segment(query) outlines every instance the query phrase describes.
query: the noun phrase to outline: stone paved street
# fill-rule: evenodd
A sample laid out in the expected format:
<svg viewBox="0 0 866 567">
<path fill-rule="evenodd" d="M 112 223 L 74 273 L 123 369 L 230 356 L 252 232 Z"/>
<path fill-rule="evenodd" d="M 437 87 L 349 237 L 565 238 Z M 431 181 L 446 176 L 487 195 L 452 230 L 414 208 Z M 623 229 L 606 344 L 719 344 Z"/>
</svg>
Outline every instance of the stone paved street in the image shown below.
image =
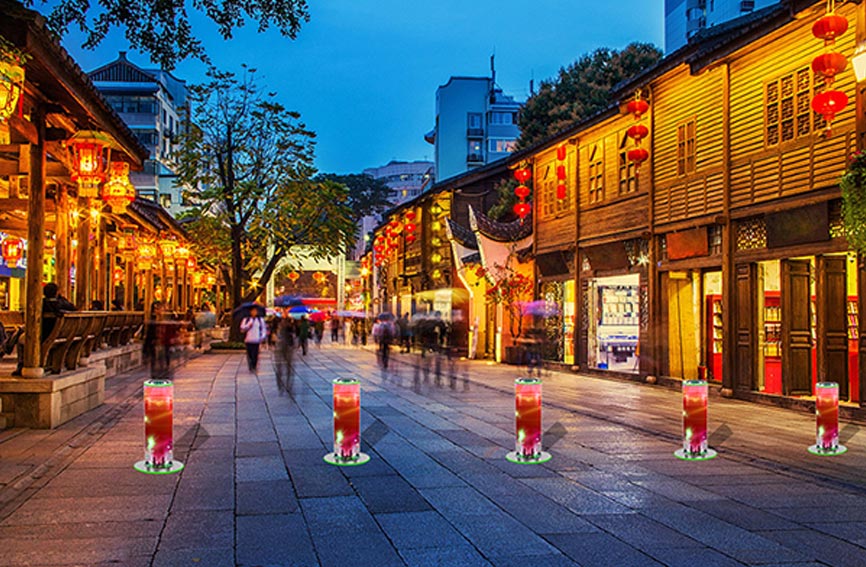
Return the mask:
<svg viewBox="0 0 866 567">
<path fill-rule="evenodd" d="M 712 462 L 681 462 L 671 454 L 680 445 L 680 392 L 633 383 L 549 372 L 544 378 L 545 445 L 554 456 L 546 465 L 514 465 L 503 457 L 513 446 L 513 379 L 520 369 L 474 361 L 450 370 L 455 377 L 437 379 L 433 359 L 397 354 L 390 373 L 382 375 L 371 351 L 327 345 L 298 360 L 293 399 L 278 394 L 267 352 L 258 377 L 249 373 L 240 354 L 209 354 L 194 359 L 176 373 L 175 455 L 187 465 L 179 475 L 158 477 L 136 473 L 131 465 L 142 457 L 141 373 L 109 381 L 106 405 L 53 431 L 10 430 L 0 436 L 0 565 L 257 566 L 495 566 L 540 565 L 712 567 L 741 565 L 864 566 L 866 558 L 866 438 L 854 424 L 843 424 L 842 438 L 850 453 L 836 458 L 816 458 L 805 451 L 814 441 L 814 419 L 808 414 L 710 397 L 710 443 L 721 455 Z M 332 442 L 331 379 L 338 377 L 361 377 L 363 448 L 372 461 L 360 467 L 337 468 L 322 461 Z"/>
</svg>

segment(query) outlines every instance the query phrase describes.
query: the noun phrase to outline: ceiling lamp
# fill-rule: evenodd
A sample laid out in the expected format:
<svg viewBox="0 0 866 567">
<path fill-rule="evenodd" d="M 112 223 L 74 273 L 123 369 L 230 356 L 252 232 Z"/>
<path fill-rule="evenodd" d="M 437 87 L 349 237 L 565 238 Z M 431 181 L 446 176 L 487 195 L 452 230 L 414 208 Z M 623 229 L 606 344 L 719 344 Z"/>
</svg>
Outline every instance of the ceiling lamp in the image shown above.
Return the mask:
<svg viewBox="0 0 866 567">
<path fill-rule="evenodd" d="M 99 198 L 99 185 L 106 180 L 111 149 L 114 145 L 113 141 L 107 134 L 96 131 L 79 131 L 67 143 L 70 155 L 70 163 L 72 168 L 71 179 L 77 182 L 79 189 L 79 197 L 92 198 Z"/>
<path fill-rule="evenodd" d="M 102 198 L 111 208 L 115 214 L 121 214 L 125 213 L 128 205 L 135 200 L 136 194 L 136 190 L 129 178 L 129 164 L 125 162 L 112 162 L 109 178 L 103 187 L 102 194 Z"/>
<path fill-rule="evenodd" d="M 19 261 L 23 259 L 24 247 L 24 241 L 20 238 L 12 236 L 7 236 L 0 244 L 0 252 L 7 267 L 10 268 L 14 268 L 18 266 Z"/>
</svg>

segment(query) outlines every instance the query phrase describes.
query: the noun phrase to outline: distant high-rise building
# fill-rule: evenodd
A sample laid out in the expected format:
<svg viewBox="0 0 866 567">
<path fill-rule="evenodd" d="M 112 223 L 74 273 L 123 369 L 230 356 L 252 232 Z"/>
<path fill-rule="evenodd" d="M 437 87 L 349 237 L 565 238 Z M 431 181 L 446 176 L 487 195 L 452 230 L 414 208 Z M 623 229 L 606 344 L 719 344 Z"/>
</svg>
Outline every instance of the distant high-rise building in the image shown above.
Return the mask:
<svg viewBox="0 0 866 567">
<path fill-rule="evenodd" d="M 714 26 L 779 2 L 779 0 L 665 0 L 665 53 L 671 53 L 684 46 L 692 36 L 702 29 Z"/>
<path fill-rule="evenodd" d="M 362 173 L 383 181 L 392 191 L 390 199 L 392 205 L 396 206 L 419 195 L 433 185 L 433 163 L 428 161 L 392 161 L 383 166 L 364 169 Z M 359 223 L 359 238 L 352 255 L 352 259 L 358 260 L 363 254 L 366 246 L 366 242 L 363 237 L 370 232 L 381 220 L 379 215 L 364 216 Z"/>
<path fill-rule="evenodd" d="M 445 179 L 504 157 L 513 150 L 520 133 L 517 124 L 517 114 L 523 105 L 504 93 L 495 83 L 495 71 L 492 77 L 451 77 L 447 83 L 436 90 L 436 121 L 433 130 L 425 134 L 425 140 L 434 145 L 435 177 L 437 181 Z"/>
<path fill-rule="evenodd" d="M 137 190 L 138 196 L 157 202 L 174 215 L 183 211 L 182 190 L 175 186 L 176 174 L 176 164 L 172 155 L 177 148 L 178 136 L 189 125 L 189 113 L 186 82 L 161 69 L 144 69 L 127 60 L 126 52 L 121 51 L 117 59 L 89 73 L 94 84 L 124 121 L 150 151 L 150 157 L 144 164 L 143 171 L 131 172 L 130 178 Z"/>
</svg>

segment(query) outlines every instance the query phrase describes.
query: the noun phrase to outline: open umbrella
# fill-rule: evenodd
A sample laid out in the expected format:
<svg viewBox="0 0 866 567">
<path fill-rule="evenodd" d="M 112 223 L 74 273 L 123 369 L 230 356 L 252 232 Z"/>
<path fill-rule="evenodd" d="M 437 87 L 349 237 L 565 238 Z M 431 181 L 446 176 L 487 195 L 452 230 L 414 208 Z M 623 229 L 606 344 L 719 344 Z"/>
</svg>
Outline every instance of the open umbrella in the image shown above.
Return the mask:
<svg viewBox="0 0 866 567">
<path fill-rule="evenodd" d="M 312 310 L 308 307 L 304 305 L 297 305 L 289 309 L 289 315 L 295 319 L 299 319 L 303 316 L 312 313 Z"/>
<path fill-rule="evenodd" d="M 395 317 L 393 313 L 387 312 L 382 312 L 377 316 L 377 320 L 382 321 L 394 321 Z"/>
<path fill-rule="evenodd" d="M 346 311 L 338 311 L 334 313 L 339 317 L 352 318 L 363 318 L 367 315 L 362 311 L 344 310 Z"/>
<path fill-rule="evenodd" d="M 314 311 L 310 316 L 310 320 L 315 323 L 316 322 L 324 321 L 328 319 L 327 313 L 323 311 Z"/>
<path fill-rule="evenodd" d="M 249 317 L 251 308 L 256 308 L 260 316 L 264 316 L 266 312 L 266 308 L 262 305 L 254 302 L 247 302 L 242 304 L 238 307 L 234 309 L 232 313 L 234 317 L 238 318 L 243 317 Z"/>
</svg>

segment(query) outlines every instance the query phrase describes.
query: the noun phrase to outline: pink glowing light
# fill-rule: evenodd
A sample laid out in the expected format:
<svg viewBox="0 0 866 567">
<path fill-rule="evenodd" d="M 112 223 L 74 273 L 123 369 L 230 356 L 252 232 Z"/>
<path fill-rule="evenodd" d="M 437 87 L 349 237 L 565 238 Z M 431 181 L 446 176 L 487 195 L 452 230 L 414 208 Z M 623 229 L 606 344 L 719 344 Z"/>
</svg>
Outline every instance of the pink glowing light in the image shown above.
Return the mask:
<svg viewBox="0 0 866 567">
<path fill-rule="evenodd" d="M 708 411 L 708 384 L 704 381 L 691 380 L 683 382 L 683 450 L 687 455 L 696 456 L 706 454 L 708 447 L 707 421 Z"/>
<path fill-rule="evenodd" d="M 839 443 L 839 425 L 838 421 L 839 409 L 839 397 L 838 384 L 833 382 L 821 382 L 816 385 L 816 412 L 817 446 L 819 450 L 828 451 L 834 451 L 838 449 Z"/>
<path fill-rule="evenodd" d="M 515 384 L 515 413 L 516 435 L 516 454 L 523 459 L 537 459 L 542 451 L 542 385 L 539 380 L 527 379 L 518 379 Z"/>
<path fill-rule="evenodd" d="M 334 438 L 334 454 L 341 459 L 348 460 L 357 459 L 360 454 L 360 382 L 356 380 L 335 380 L 333 386 Z"/>
</svg>

